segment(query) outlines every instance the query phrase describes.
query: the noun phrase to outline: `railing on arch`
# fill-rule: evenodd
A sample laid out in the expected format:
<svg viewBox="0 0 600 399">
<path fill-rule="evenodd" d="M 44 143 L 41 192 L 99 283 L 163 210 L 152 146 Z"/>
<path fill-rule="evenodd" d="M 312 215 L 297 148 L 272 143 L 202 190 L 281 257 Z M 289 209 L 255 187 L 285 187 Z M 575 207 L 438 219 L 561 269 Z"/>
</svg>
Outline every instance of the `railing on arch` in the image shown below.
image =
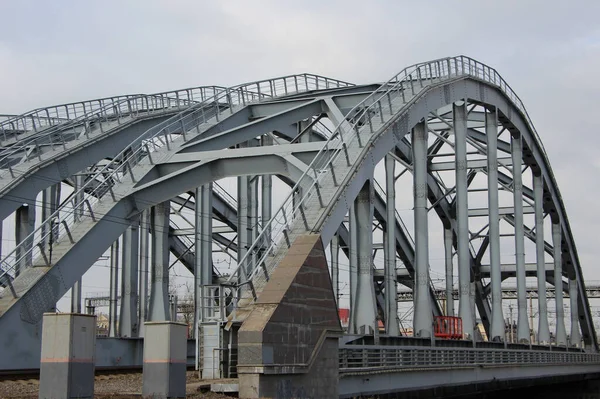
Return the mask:
<svg viewBox="0 0 600 399">
<path fill-rule="evenodd" d="M 248 298 L 256 300 L 257 296 L 256 286 L 267 282 L 275 265 L 267 263 L 267 258 L 273 254 L 278 245 L 291 245 L 288 236 L 293 220 L 302 216 L 309 199 L 315 195 L 321 197 L 319 185 L 326 173 L 334 173 L 333 164 L 340 157 L 344 156 L 348 159 L 347 147 L 358 141 L 358 133 L 360 129 L 368 129 L 371 135 L 378 132 L 373 127 L 373 118 L 379 118 L 382 124 L 386 122 L 384 110 L 391 116 L 397 112 L 407 103 L 414 100 L 414 96 L 432 86 L 463 77 L 484 81 L 502 91 L 524 115 L 532 129 L 533 125 L 520 99 L 495 69 L 469 57 L 458 56 L 435 60 L 410 66 L 404 69 L 389 80 L 349 111 L 350 121 L 341 121 L 288 195 L 247 251 L 230 277 L 225 288 L 235 291 L 245 291 L 236 293 L 237 298 Z M 307 226 L 305 232 L 318 231 L 320 226 Z M 394 108 L 392 99 L 401 99 L 402 106 Z M 294 195 L 302 188 L 302 198 Z M 255 265 L 250 271 L 248 265 Z M 357 142 L 361 148 L 364 143 Z M 540 141 L 534 129 L 534 135 Z"/>
<path fill-rule="evenodd" d="M 70 199 L 44 221 L 27 237 L 0 261 L 0 286 L 7 287 L 0 292 L 2 296 L 7 288 L 15 298 L 19 294 L 15 292 L 12 282 L 18 271 L 18 266 L 24 263 L 31 264 L 32 260 L 41 258 L 49 267 L 53 263 L 46 253 L 47 242 L 68 239 L 73 243 L 70 228 L 75 223 L 87 219 L 94 222 L 103 216 L 95 214 L 93 208 L 96 203 L 107 200 L 115 202 L 120 200 L 113 189 L 113 185 L 128 179 L 133 183 L 137 181 L 133 168 L 145 158 L 153 165 L 152 152 L 164 147 L 170 148 L 171 144 L 181 136 L 186 140 L 186 132 L 196 129 L 200 133 L 200 126 L 212 120 L 219 122 L 223 117 L 234 113 L 237 107 L 281 96 L 321 89 L 352 86 L 350 83 L 317 75 L 301 74 L 248 83 L 217 91 L 214 95 L 201 102 L 191 105 L 176 115 L 144 132 L 115 157 L 75 193 L 71 195 Z"/>
<path fill-rule="evenodd" d="M 224 89 L 224 87 L 212 86 L 202 86 L 149 94 L 135 94 L 115 96 L 57 105 L 35 109 L 21 115 L 16 115 L 1 121 L 0 126 L 1 140 L 6 140 L 10 138 L 6 133 L 19 135 L 28 132 L 35 132 L 44 131 L 50 127 L 87 116 L 95 115 L 100 118 L 123 113 L 129 109 L 125 107 L 129 101 L 138 101 L 142 98 L 147 98 L 146 102 L 141 102 L 138 111 L 169 107 L 171 103 L 181 105 L 202 102 L 218 89 Z"/>
</svg>

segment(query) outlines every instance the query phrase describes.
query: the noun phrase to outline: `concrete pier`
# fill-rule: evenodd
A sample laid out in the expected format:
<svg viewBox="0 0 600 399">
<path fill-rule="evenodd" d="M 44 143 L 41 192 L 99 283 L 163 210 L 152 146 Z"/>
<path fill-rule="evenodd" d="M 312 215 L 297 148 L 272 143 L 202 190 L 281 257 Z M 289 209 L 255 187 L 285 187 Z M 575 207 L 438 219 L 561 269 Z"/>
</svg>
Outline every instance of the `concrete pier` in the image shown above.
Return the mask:
<svg viewBox="0 0 600 399">
<path fill-rule="evenodd" d="M 239 398 L 331 398 L 338 397 L 339 364 L 338 339 L 342 332 L 322 242 L 320 235 L 306 234 L 297 238 L 289 252 L 274 271 L 249 316 L 243 323 L 238 335 L 238 351 Z"/>
<path fill-rule="evenodd" d="M 95 365 L 96 317 L 92 315 L 65 313 L 60 314 L 54 313 L 46 313 L 43 317 L 39 396 L 40 399 L 47 399 L 94 398 L 94 381 Z"/>
<path fill-rule="evenodd" d="M 155 399 L 178 398 L 185 398 L 186 392 L 187 324 L 168 321 L 145 322 L 143 378 L 143 397 L 149 397 Z"/>
</svg>

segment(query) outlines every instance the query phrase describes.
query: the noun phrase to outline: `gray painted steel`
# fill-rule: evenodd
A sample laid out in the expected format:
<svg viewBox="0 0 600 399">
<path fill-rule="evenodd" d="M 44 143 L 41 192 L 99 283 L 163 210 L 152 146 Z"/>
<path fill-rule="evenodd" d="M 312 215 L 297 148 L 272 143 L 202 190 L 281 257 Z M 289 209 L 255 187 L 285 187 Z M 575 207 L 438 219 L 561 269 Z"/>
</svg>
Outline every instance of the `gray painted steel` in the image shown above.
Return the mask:
<svg viewBox="0 0 600 399">
<path fill-rule="evenodd" d="M 51 156 L 20 165 L 29 171 L 0 188 L 0 215 L 8 216 L 20 204 L 3 207 L 5 197 L 17 193 L 31 199 L 42 190 L 47 191 L 43 219 L 52 218 L 51 186 L 73 180 L 72 174 L 102 159 L 105 147 L 111 144 L 111 155 L 130 145 L 139 159 L 119 155 L 109 164 L 117 172 L 111 185 L 76 182 L 75 186 L 89 189 L 75 193 L 75 211 L 60 207 L 61 223 L 53 257 L 49 260 L 51 234 L 44 234 L 37 243 L 39 232 L 55 231 L 52 219 L 45 221 L 31 238 L 34 206 L 18 211 L 17 264 L 12 253 L 1 261 L 14 272 L 1 283 L 5 286 L 19 269 L 23 273 L 14 280 L 16 299 L 4 288 L 0 300 L 0 337 L 19 337 L 7 349 L 8 356 L 0 360 L 0 369 L 36 364 L 35 348 L 39 346 L 39 316 L 79 280 L 86 269 L 127 229 L 110 222 L 122 218 L 127 226 L 144 211 L 185 192 L 227 176 L 238 176 L 246 185 L 242 192 L 237 215 L 220 216 L 242 237 L 235 248 L 242 265 L 239 282 L 251 277 L 257 288 L 278 263 L 261 255 L 279 257 L 286 252 L 283 235 L 293 238 L 300 232 L 321 232 L 325 245 L 339 232 L 343 250 L 349 244 L 350 271 L 351 333 L 374 325 L 376 312 L 372 280 L 382 277 L 371 268 L 373 207 L 356 206 L 366 182 L 373 181 L 374 167 L 387 156 L 386 165 L 389 169 L 392 155 L 419 178 L 421 216 L 427 218 L 427 199 L 444 224 L 448 284 L 452 283 L 452 245 L 458 250 L 460 312 L 467 334 L 471 331 L 475 303 L 489 336 L 502 337 L 501 280 L 507 276 L 519 276 L 519 339 L 529 340 L 526 312 L 523 308 L 524 276 L 537 276 L 540 295 L 545 282 L 556 283 L 558 344 L 566 344 L 562 292 L 568 288 L 574 313 L 571 344 L 579 343 L 578 332 L 589 349 L 596 349 L 596 338 L 580 266 L 566 213 L 545 152 L 520 100 L 494 70 L 464 56 L 425 63 L 383 85 L 336 92 L 326 85 L 299 94 L 298 80 L 274 80 L 247 87 L 251 94 L 223 89 L 223 95 L 176 118 L 143 136 L 151 146 L 158 140 L 154 132 L 164 133 L 162 145 L 140 154 L 141 139 L 133 142 L 130 134 L 144 125 L 123 124 L 120 128 L 104 123 L 109 133 L 69 144 L 63 151 L 41 151 Z M 430 303 L 420 307 L 414 320 L 422 331 L 437 308 L 434 291 L 429 288 L 428 262 L 410 261 L 411 245 L 398 220 L 393 229 L 394 207 L 385 207 L 385 201 L 392 204 L 389 173 L 384 196 L 374 202 L 378 221 L 385 221 L 386 269 L 383 274 L 385 299 L 380 302 L 388 325 L 395 297 L 389 294 L 392 282 L 398 275 L 406 286 L 415 285 L 416 298 Z M 169 250 L 167 221 L 153 217 L 153 295 L 149 313 L 166 320 L 166 290 L 163 285 Z M 282 212 L 271 210 L 271 173 L 297 184 L 288 221 L 282 221 Z M 516 262 L 513 268 L 500 266 L 497 222 L 501 218 L 515 227 Z M 467 192 L 474 176 L 481 172 L 488 173 L 488 209 L 468 209 Z M 136 310 L 127 299 L 126 281 L 137 284 L 125 259 L 138 258 L 123 247 L 123 279 L 122 330 L 136 322 Z M 141 227 L 139 323 L 146 319 L 147 269 L 148 227 Z M 489 233 L 477 232 L 483 239 L 480 248 L 470 248 L 469 217 L 489 217 Z M 419 149 L 405 138 L 418 125 L 427 123 L 436 141 Z M 209 250 L 198 248 L 189 263 L 198 271 L 199 261 L 207 284 L 212 283 Z M 433 162 L 453 130 L 455 162 Z M 436 172 L 456 170 L 456 199 L 436 178 Z M 523 262 L 524 237 L 536 242 L 537 263 L 531 267 Z M 498 184 L 514 194 L 514 207 L 497 208 Z M 204 218 L 196 218 L 196 226 L 210 226 L 214 212 L 219 204 L 204 209 L 204 201 L 196 194 L 196 204 L 202 203 Z M 543 213 L 549 214 L 553 222 L 553 246 L 543 240 Z M 523 186 L 520 173 L 523 166 L 531 167 L 534 175 L 533 190 Z M 407 268 L 390 274 L 393 245 Z M 334 133 L 315 133 L 320 118 L 328 118 L 336 127 Z M 520 141 L 516 144 L 494 139 L 500 125 Z M 429 239 L 422 223 L 416 223 L 417 253 L 427 253 L 421 247 L 423 233 Z M 523 226 L 523 214 L 536 211 L 536 229 Z M 467 142 L 488 159 L 469 160 L 466 151 Z M 286 143 L 301 131 L 300 144 L 273 144 L 271 136 Z M 262 175 L 262 212 L 258 214 L 258 175 Z M 553 255 L 554 273 L 548 273 L 543 252 Z M 513 170 L 512 177 L 497 172 L 498 165 Z M 544 338 L 544 311 L 540 305 L 540 329 Z M 523 207 L 523 198 L 534 199 L 535 207 Z M 512 160 L 497 157 L 496 152 L 512 153 Z M 349 238 L 343 222 L 350 210 Z M 202 245 L 215 241 L 226 246 L 213 234 Z M 234 150 L 225 148 L 247 143 L 248 147 Z M 480 263 L 488 252 L 491 266 Z M 156 120 L 148 120 L 145 127 L 158 126 Z M 203 106 L 213 107 L 208 117 Z M 92 203 L 84 204 L 84 191 Z M 254 147 L 261 142 L 273 148 Z M 491 288 L 482 279 L 490 276 Z M 112 290 L 116 301 L 116 281 Z M 450 285 L 446 297 L 453 295 Z M 278 228 L 286 225 L 285 234 Z"/>
<path fill-rule="evenodd" d="M 413 169 L 414 216 L 415 234 L 415 281 L 413 290 L 417 293 L 414 297 L 414 306 L 413 329 L 415 336 L 424 337 L 431 337 L 433 333 L 432 328 L 433 322 L 430 299 L 428 294 L 429 278 L 429 239 L 427 213 L 427 187 L 426 183 L 427 169 L 427 146 L 428 132 L 426 122 L 420 122 L 412 129 Z"/>
</svg>

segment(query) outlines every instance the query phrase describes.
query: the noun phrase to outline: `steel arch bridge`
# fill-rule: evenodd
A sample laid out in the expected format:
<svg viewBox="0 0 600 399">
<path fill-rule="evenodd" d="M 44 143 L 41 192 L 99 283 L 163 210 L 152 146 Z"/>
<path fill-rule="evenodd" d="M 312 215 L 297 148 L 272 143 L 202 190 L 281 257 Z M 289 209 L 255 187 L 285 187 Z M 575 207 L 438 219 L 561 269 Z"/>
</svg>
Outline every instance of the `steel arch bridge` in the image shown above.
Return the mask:
<svg viewBox="0 0 600 399">
<path fill-rule="evenodd" d="M 110 337 L 143 337 L 143 322 L 169 319 L 169 268 L 174 258 L 194 274 L 194 334 L 199 340 L 198 363 L 205 379 L 240 374 L 240 384 L 260 386 L 269 375 L 309 375 L 320 357 L 332 355 L 340 396 L 377 390 L 357 384 L 353 376 L 376 371 L 396 372 L 425 363 L 403 359 L 402 353 L 420 353 L 428 342 L 427 364 L 448 367 L 487 364 L 505 366 L 573 363 L 572 373 L 598 371 L 597 342 L 581 266 L 565 208 L 543 145 L 521 100 L 493 68 L 460 55 L 409 66 L 384 83 L 355 84 L 311 74 L 292 75 L 229 87 L 198 87 L 161 93 L 127 95 L 40 108 L 21 115 L 0 115 L 0 217 L 15 233 L 16 246 L 4 248 L 0 263 L 0 369 L 7 371 L 39 368 L 42 314 L 55 308 L 57 301 L 72 289 L 72 312 L 82 312 L 81 278 L 107 250 L 111 252 Z M 502 299 L 503 280 L 515 278 L 518 303 L 517 346 L 506 346 Z M 456 310 L 453 301 L 438 302 L 439 293 L 430 278 L 430 248 L 439 248 L 444 257 L 445 297 L 459 296 Z M 452 343 L 434 338 L 434 317 L 455 315 L 462 319 L 463 339 Z M 411 289 L 414 308 L 411 339 L 400 327 L 398 317 L 398 285 Z M 140 363 L 129 347 L 99 343 L 98 365 L 113 366 L 116 358 Z M 527 279 L 536 279 L 538 300 L 538 325 L 531 328 L 527 305 Z M 341 283 L 348 283 L 349 325 L 342 335 L 337 313 Z M 437 346 L 447 351 L 474 351 L 478 360 L 449 363 Z M 557 319 L 555 331 L 549 331 L 547 284 L 551 285 Z M 237 267 L 224 271 L 215 260 L 218 255 L 231 257 Z M 571 305 L 570 332 L 565 327 L 563 296 L 568 296 Z M 401 217 L 397 204 L 403 202 L 413 209 L 411 218 Z M 485 328 L 485 341 L 476 342 L 477 318 Z M 494 354 L 516 352 L 514 361 L 505 361 Z M 397 191 L 407 177 L 412 195 Z M 546 376 L 565 372 L 549 366 Z M 235 178 L 236 190 L 223 188 Z M 383 262 L 375 261 L 378 250 L 383 250 Z M 518 378 L 506 371 L 505 379 Z"/>
</svg>

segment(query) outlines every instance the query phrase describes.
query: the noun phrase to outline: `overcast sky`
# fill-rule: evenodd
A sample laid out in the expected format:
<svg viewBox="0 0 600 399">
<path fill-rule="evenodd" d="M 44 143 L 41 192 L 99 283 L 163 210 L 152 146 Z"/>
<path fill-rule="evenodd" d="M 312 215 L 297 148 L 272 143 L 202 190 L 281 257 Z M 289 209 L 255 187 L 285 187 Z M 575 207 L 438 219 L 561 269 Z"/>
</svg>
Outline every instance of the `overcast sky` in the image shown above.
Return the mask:
<svg viewBox="0 0 600 399">
<path fill-rule="evenodd" d="M 327 1 L 156 1 L 50 1 L 0 0 L 0 113 L 22 113 L 41 106 L 127 93 L 146 93 L 204 85 L 229 85 L 292 73 L 311 72 L 358 83 L 386 80 L 408 64 L 462 53 L 495 67 L 522 98 L 544 143 L 565 202 L 587 280 L 600 279 L 598 232 L 600 211 L 597 205 L 600 192 L 599 121 L 597 115 L 600 102 L 600 4 L 597 0 L 560 2 L 556 1 Z"/>
</svg>

